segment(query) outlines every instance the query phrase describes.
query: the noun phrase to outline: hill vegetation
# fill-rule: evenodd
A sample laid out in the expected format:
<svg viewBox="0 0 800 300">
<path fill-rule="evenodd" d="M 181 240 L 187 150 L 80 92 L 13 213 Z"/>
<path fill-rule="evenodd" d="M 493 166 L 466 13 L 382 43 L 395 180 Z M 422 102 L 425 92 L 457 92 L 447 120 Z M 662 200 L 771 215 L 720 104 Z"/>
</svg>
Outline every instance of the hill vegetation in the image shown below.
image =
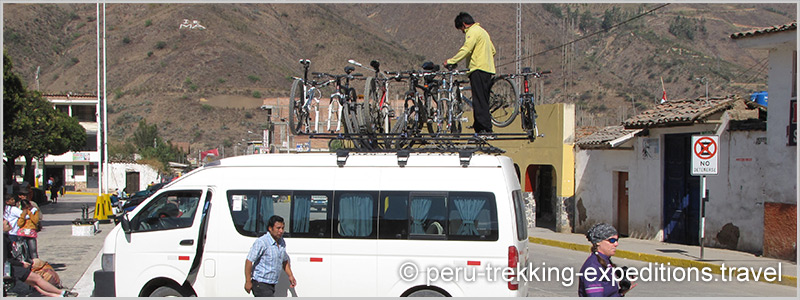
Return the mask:
<svg viewBox="0 0 800 300">
<path fill-rule="evenodd" d="M 499 52 L 496 58 L 499 73 L 514 72 L 516 53 L 516 4 L 243 4 L 135 4 L 115 3 L 106 5 L 106 39 L 110 137 L 117 142 L 131 138 L 140 120 L 157 127 L 164 140 L 192 143 L 192 152 L 221 146 L 230 147 L 247 136 L 247 132 L 266 128 L 266 116 L 258 108 L 264 98 L 288 97 L 292 76 L 300 76 L 299 58 L 311 59 L 313 71 L 340 73 L 349 58 L 363 62 L 379 59 L 388 71 L 418 68 L 425 60 L 440 63 L 454 54 L 463 41 L 463 35 L 453 28 L 453 18 L 459 11 L 469 11 L 490 34 Z M 571 102 L 578 106 L 578 125 L 613 125 L 655 104 L 661 98 L 662 80 L 670 100 L 703 96 L 706 86 L 697 78 L 707 78 L 710 95 L 745 94 L 766 89 L 767 52 L 741 49 L 729 37 L 732 33 L 796 21 L 796 4 L 696 3 L 673 3 L 646 15 L 641 15 L 661 4 L 614 4 L 610 3 L 568 4 L 526 3 L 522 5 L 521 65 L 554 72 L 536 85 L 544 93 L 542 103 Z M 44 93 L 97 93 L 97 13 L 95 4 L 4 4 L 4 46 L 29 89 L 38 89 Z M 196 21 L 206 29 L 179 28 L 184 19 Z"/>
</svg>

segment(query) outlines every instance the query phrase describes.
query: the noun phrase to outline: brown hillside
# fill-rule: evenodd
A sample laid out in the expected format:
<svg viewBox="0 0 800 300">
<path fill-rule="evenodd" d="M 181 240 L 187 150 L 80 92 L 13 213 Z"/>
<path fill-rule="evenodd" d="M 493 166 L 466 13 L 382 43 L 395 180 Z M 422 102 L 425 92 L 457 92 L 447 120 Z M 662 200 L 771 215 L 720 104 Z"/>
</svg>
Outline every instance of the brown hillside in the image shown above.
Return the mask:
<svg viewBox="0 0 800 300">
<path fill-rule="evenodd" d="M 242 139 L 253 139 L 246 131 L 259 131 L 267 119 L 259 109 L 263 98 L 288 97 L 292 76 L 300 76 L 299 58 L 311 58 L 313 70 L 340 74 L 348 58 L 365 63 L 378 58 L 386 70 L 416 69 L 425 59 L 438 63 L 454 54 L 464 38 L 453 26 L 453 17 L 460 11 L 468 11 L 489 31 L 498 50 L 498 72 L 514 71 L 517 4 L 106 4 L 109 114 L 111 137 L 120 140 L 130 136 L 140 118 L 159 125 L 160 134 L 167 139 L 191 143 L 193 151 L 233 144 Z M 555 4 L 523 3 L 523 65 L 554 72 L 539 83 L 544 93 L 544 101 L 577 103 L 580 125 L 613 125 L 654 104 L 661 94 L 661 77 L 670 99 L 691 98 L 704 94 L 705 88 L 695 77 L 708 77 L 711 95 L 746 94 L 766 88 L 766 52 L 740 49 L 729 37 L 730 33 L 796 21 L 796 4 L 672 4 L 629 23 L 562 48 L 558 46 L 602 30 L 604 16 L 616 24 L 661 4 Z M 35 71 L 40 65 L 39 90 L 50 93 L 97 93 L 97 45 L 95 4 L 3 4 L 4 47 L 14 61 L 15 70 L 31 88 L 36 88 Z M 197 20 L 206 30 L 178 29 L 184 19 Z"/>
</svg>

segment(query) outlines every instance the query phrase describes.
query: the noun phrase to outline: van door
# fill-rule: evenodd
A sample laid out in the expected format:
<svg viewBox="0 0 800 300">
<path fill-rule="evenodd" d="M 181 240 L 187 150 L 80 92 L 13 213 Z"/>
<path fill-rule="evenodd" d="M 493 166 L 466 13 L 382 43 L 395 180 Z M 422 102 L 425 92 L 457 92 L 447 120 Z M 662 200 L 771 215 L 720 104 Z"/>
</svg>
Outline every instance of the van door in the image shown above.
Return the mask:
<svg viewBox="0 0 800 300">
<path fill-rule="evenodd" d="M 117 251 L 115 260 L 117 296 L 149 296 L 142 294 L 142 288 L 153 278 L 166 277 L 181 285 L 185 282 L 197 254 L 198 236 L 202 218 L 197 217 L 202 209 L 203 189 L 193 189 L 164 191 L 145 203 L 130 219 L 130 233 L 117 235 Z"/>
</svg>

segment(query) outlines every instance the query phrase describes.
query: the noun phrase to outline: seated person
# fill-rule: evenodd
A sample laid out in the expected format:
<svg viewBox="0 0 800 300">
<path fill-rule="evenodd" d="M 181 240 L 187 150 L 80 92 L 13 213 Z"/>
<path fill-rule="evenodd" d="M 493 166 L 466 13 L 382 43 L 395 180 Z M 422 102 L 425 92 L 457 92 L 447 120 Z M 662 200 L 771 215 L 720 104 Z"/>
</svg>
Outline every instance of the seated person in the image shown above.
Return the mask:
<svg viewBox="0 0 800 300">
<path fill-rule="evenodd" d="M 40 293 L 45 296 L 52 297 L 76 297 L 78 294 L 67 290 L 61 290 L 56 287 L 39 275 L 31 271 L 31 264 L 27 262 L 22 262 L 14 259 L 11 253 L 11 242 L 7 236 L 4 236 L 4 263 L 7 259 L 10 262 L 11 268 L 10 272 L 12 277 L 18 280 L 22 281 L 36 289 Z M 3 220 L 4 235 L 11 230 L 11 227 L 7 220 Z"/>
</svg>

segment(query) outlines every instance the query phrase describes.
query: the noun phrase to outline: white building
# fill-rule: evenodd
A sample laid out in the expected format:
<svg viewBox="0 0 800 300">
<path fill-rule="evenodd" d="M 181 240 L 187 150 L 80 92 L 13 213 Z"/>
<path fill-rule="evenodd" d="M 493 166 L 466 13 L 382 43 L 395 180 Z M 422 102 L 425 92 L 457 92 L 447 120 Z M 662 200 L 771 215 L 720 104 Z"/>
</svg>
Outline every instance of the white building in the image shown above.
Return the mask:
<svg viewBox="0 0 800 300">
<path fill-rule="evenodd" d="M 766 256 L 796 259 L 797 230 L 796 226 L 797 214 L 797 132 L 797 21 L 791 23 L 755 30 L 732 34 L 731 38 L 741 47 L 769 51 L 768 89 L 770 114 L 767 123 L 767 144 L 765 153 L 766 159 L 763 166 L 768 181 L 762 184 L 764 207 L 764 252 Z"/>
<path fill-rule="evenodd" d="M 96 192 L 98 188 L 99 171 L 101 159 L 101 147 L 99 135 L 100 127 L 99 101 L 96 95 L 46 94 L 46 99 L 53 103 L 55 108 L 75 118 L 86 131 L 87 136 L 86 144 L 80 151 L 70 152 L 56 156 L 51 155 L 45 157 L 44 161 L 37 161 L 35 166 L 37 179 L 40 186 L 45 183 L 51 175 L 57 183 L 64 185 L 68 191 L 91 191 Z M 25 163 L 24 158 L 16 160 L 17 169 L 15 173 L 21 176 L 23 167 Z"/>
</svg>

